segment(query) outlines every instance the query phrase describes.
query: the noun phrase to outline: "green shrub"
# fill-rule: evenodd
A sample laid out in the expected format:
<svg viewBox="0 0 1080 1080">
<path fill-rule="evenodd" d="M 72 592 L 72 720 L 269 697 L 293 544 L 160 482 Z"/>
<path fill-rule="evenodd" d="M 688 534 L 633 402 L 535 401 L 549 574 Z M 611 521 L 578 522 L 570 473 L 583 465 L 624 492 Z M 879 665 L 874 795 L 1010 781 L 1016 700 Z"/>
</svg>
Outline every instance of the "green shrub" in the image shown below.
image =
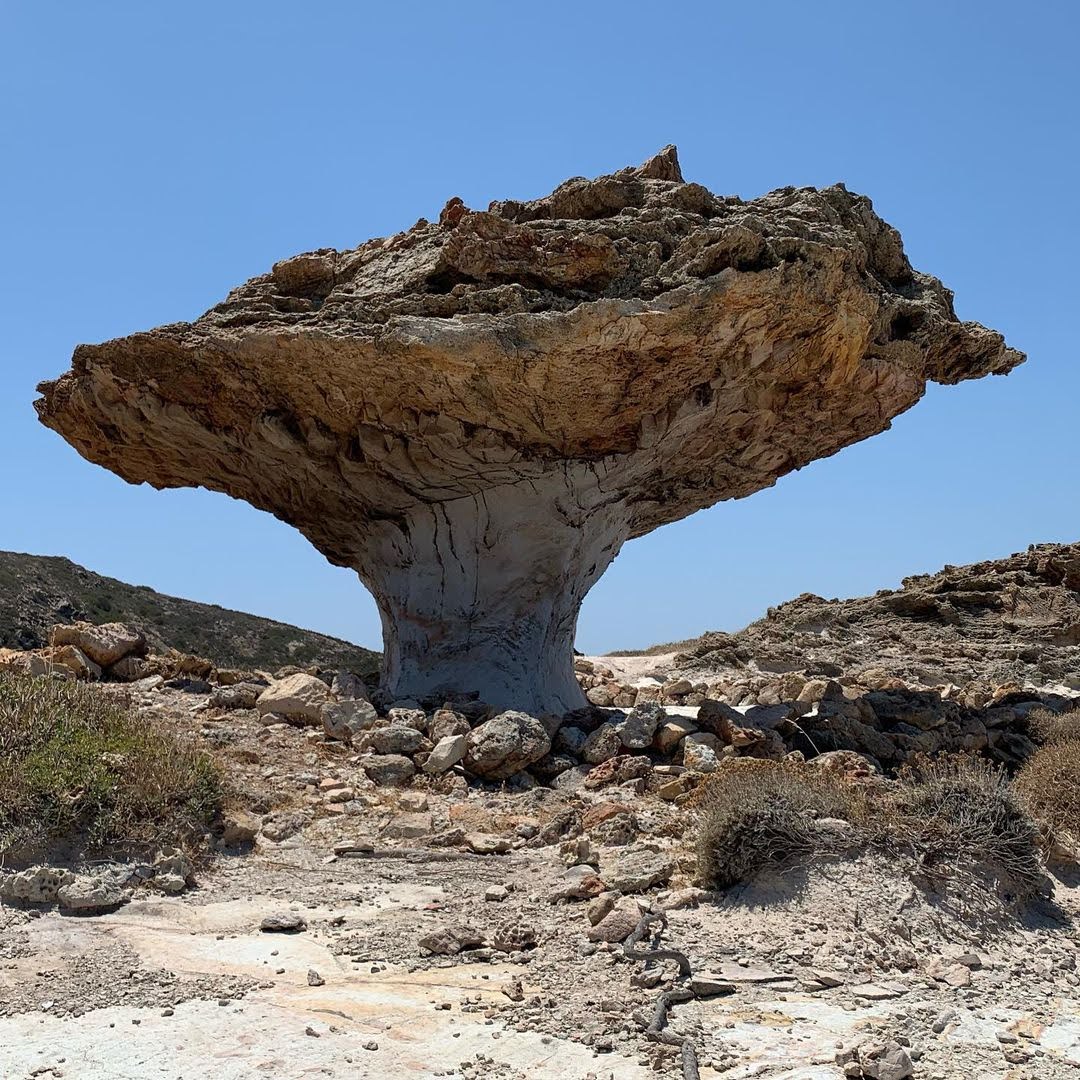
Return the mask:
<svg viewBox="0 0 1080 1080">
<path fill-rule="evenodd" d="M 86 851 L 116 845 L 183 843 L 195 836 L 216 817 L 222 798 L 222 778 L 213 760 L 184 741 L 158 721 L 134 713 L 125 703 L 96 689 L 60 680 L 0 674 L 0 856 L 24 857 L 43 851 L 56 842 L 71 842 Z"/>
</svg>

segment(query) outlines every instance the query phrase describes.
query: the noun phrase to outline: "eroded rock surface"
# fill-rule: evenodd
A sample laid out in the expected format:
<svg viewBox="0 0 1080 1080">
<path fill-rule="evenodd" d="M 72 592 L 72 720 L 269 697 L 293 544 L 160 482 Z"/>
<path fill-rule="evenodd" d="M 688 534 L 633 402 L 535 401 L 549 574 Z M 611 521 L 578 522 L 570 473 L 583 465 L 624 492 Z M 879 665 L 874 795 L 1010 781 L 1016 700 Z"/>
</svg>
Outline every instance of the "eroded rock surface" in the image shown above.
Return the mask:
<svg viewBox="0 0 1080 1080">
<path fill-rule="evenodd" d="M 721 500 L 746 496 L 811 461 L 881 431 L 922 396 L 927 380 L 948 383 L 1008 371 L 1023 359 L 994 332 L 956 318 L 947 288 L 910 267 L 897 232 L 874 213 L 869 199 L 843 189 L 781 189 L 747 203 L 683 181 L 673 147 L 643 165 L 593 180 L 574 178 L 539 200 L 497 202 L 479 212 L 452 198 L 438 219 L 348 251 L 321 250 L 283 260 L 198 319 L 76 350 L 71 372 L 42 387 L 39 416 L 85 456 L 130 480 L 162 487 L 201 486 L 238 496 L 294 525 L 334 562 L 355 568 L 382 611 L 386 649 L 384 682 L 393 695 L 420 697 L 444 687 L 476 690 L 496 706 L 557 713 L 584 703 L 571 669 L 572 639 L 580 602 L 626 540 Z"/>
</svg>

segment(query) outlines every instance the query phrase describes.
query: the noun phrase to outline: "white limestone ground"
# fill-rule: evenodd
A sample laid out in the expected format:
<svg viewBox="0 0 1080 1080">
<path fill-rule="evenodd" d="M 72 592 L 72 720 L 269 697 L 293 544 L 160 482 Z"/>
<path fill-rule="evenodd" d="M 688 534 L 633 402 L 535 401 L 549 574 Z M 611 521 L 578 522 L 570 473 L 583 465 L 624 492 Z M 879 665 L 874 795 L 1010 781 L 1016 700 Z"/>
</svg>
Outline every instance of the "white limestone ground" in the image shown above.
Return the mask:
<svg viewBox="0 0 1080 1080">
<path fill-rule="evenodd" d="M 585 947 L 585 904 L 551 905 L 547 894 L 564 876 L 553 849 L 442 863 L 342 859 L 328 864 L 323 848 L 296 843 L 267 854 L 223 861 L 202 876 L 201 887 L 180 897 L 138 899 L 113 913 L 89 919 L 0 910 L 0 1075 L 6 1080 L 177 1080 L 332 1077 L 581 1080 L 635 1080 L 680 1076 L 674 1057 L 632 1034 L 632 1015 L 655 995 L 632 987 L 643 966 L 624 960 L 616 947 Z M 674 1031 L 694 1037 L 703 1058 L 702 1076 L 714 1080 L 841 1080 L 843 1049 L 872 1038 L 899 1038 L 912 1047 L 918 1080 L 1064 1080 L 1080 1076 L 1080 993 L 1074 936 L 1068 925 L 971 927 L 984 944 L 969 984 L 955 986 L 926 975 L 927 950 L 953 955 L 933 922 L 948 918 L 944 910 L 909 901 L 900 934 L 886 931 L 896 898 L 878 866 L 855 862 L 773 877 L 696 908 L 672 910 L 663 942 L 687 951 L 695 966 L 735 983 L 735 994 L 677 1005 L 668 1022 Z M 540 944 L 525 964 L 499 954 L 480 964 L 461 957 L 421 957 L 416 941 L 430 927 L 467 919 L 482 926 L 497 917 L 536 931 Z M 262 917 L 284 911 L 302 915 L 308 928 L 297 934 L 260 933 Z M 839 985 L 809 990 L 804 981 L 809 968 L 831 970 Z M 162 997 L 153 979 L 162 971 L 176 977 L 175 998 Z M 895 967 L 909 941 L 919 949 L 918 969 Z M 483 900 L 494 880 L 515 885 L 498 904 Z M 1074 889 L 1060 881 L 1061 911 L 1076 910 Z M 520 979 L 522 1002 L 506 994 Z"/>
</svg>

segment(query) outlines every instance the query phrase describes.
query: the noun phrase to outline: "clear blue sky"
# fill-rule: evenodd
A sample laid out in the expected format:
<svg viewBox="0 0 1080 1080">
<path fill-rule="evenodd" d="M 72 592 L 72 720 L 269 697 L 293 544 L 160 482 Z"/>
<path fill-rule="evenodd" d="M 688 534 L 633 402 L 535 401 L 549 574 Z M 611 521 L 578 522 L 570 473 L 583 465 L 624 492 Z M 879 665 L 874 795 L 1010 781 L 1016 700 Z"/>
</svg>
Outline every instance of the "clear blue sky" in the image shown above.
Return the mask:
<svg viewBox="0 0 1080 1080">
<path fill-rule="evenodd" d="M 685 176 L 720 192 L 752 197 L 778 186 L 847 183 L 901 230 L 912 262 L 954 288 L 958 313 L 998 328 L 1031 359 L 1012 376 L 933 390 L 889 432 L 813 465 L 743 502 L 722 504 L 628 545 L 586 602 L 578 640 L 584 650 L 641 645 L 744 624 L 773 604 L 805 590 L 835 597 L 895 586 L 903 575 L 1021 550 L 1032 541 L 1080 541 L 1080 367 L 1075 356 L 1080 200 L 1076 3 L 966 2 L 582 3 L 285 3 L 268 0 L 76 3 L 0 1 L 0 464 L 0 548 L 65 555 L 101 573 L 377 644 L 375 606 L 350 572 L 333 568 L 289 527 L 219 494 L 134 488 L 87 462 L 34 419 L 34 384 L 67 369 L 72 347 L 195 316 L 281 257 L 322 246 L 345 248 L 435 215 L 451 194 L 479 207 L 493 198 L 539 196 L 570 175 L 594 175 L 639 162 L 670 141 L 679 146 Z"/>
</svg>

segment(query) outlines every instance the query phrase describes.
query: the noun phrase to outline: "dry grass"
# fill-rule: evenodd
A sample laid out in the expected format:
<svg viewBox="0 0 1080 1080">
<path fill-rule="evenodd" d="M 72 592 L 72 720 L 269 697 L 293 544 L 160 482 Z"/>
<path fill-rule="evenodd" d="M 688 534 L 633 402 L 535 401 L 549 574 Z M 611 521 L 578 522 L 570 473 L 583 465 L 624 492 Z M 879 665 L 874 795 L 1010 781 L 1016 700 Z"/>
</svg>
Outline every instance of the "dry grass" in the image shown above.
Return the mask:
<svg viewBox="0 0 1080 1080">
<path fill-rule="evenodd" d="M 1080 710 L 1057 714 L 1044 710 L 1035 710 L 1027 717 L 1033 739 L 1042 744 L 1021 768 L 1016 776 L 1015 787 L 1018 797 L 1037 823 L 1045 851 L 1060 854 L 1080 852 Z"/>
<path fill-rule="evenodd" d="M 743 759 L 726 763 L 699 786 L 694 802 L 699 824 L 695 838 L 698 876 L 702 882 L 720 888 L 747 881 L 764 869 L 781 868 L 808 856 L 836 850 L 840 845 L 838 832 L 821 828 L 817 822 L 825 818 L 840 819 L 856 824 L 865 813 L 861 791 L 839 779 L 804 764 Z"/>
<path fill-rule="evenodd" d="M 720 888 L 751 880 L 758 873 L 859 844 L 892 853 L 907 852 L 932 878 L 949 879 L 962 870 L 989 872 L 1019 901 L 1036 894 L 1043 879 L 1037 828 L 1002 770 L 982 758 L 960 756 L 918 760 L 902 771 L 894 785 L 874 790 L 805 764 L 737 761 L 726 764 L 701 784 L 693 802 L 699 818 L 694 838 L 699 880 Z M 849 822 L 847 831 L 821 826 L 825 817 Z"/>
<path fill-rule="evenodd" d="M 948 878 L 961 866 L 991 870 L 1020 901 L 1036 895 L 1043 878 L 1037 829 L 1002 768 L 982 758 L 969 755 L 947 755 L 936 758 L 919 758 L 900 772 L 898 787 L 886 806 L 887 814 L 881 822 L 883 835 L 893 844 L 908 847 L 930 873 Z"/>
<path fill-rule="evenodd" d="M 1080 741 L 1080 709 L 1062 713 L 1054 713 L 1047 709 L 1033 709 L 1028 715 L 1027 721 L 1030 734 L 1038 744 L 1047 745 L 1069 741 Z"/>
<path fill-rule="evenodd" d="M 25 858 L 45 852 L 51 844 L 71 842 L 83 850 L 99 850 L 111 845 L 183 843 L 200 834 L 219 811 L 223 782 L 213 759 L 191 747 L 162 725 L 132 712 L 126 705 L 90 688 L 59 680 L 0 674 L 0 857 Z"/>
</svg>

